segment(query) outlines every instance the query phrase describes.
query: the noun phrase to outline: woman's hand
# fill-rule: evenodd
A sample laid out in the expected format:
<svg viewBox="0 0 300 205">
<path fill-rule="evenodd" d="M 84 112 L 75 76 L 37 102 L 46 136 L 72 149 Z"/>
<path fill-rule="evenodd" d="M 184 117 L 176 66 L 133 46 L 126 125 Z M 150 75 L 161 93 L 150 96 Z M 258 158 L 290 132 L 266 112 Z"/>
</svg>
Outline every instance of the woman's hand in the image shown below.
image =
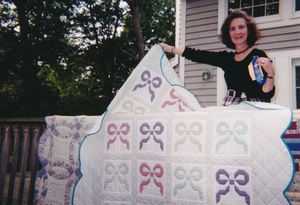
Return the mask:
<svg viewBox="0 0 300 205">
<path fill-rule="evenodd" d="M 174 55 L 176 54 L 179 55 L 182 55 L 185 49 L 185 48 L 176 47 L 168 45 L 164 43 L 161 43 L 157 44 L 157 45 L 162 47 L 165 53 L 166 52 L 170 53 Z"/>
<path fill-rule="evenodd" d="M 262 67 L 265 71 L 269 77 L 273 77 L 275 74 L 275 72 L 272 64 L 268 58 L 264 57 L 259 57 L 257 61 L 258 65 Z"/>
<path fill-rule="evenodd" d="M 168 45 L 164 43 L 161 43 L 157 44 L 157 45 L 162 47 L 165 53 L 166 52 L 171 53 L 172 49 L 172 46 Z"/>
<path fill-rule="evenodd" d="M 274 85 L 274 78 L 271 77 L 274 77 L 275 73 L 273 66 L 269 59 L 265 57 L 259 57 L 257 61 L 258 65 L 262 67 L 265 71 L 266 72 L 268 77 L 267 76 L 266 81 L 262 88 L 262 91 L 266 93 L 270 92 L 273 89 Z M 272 78 L 267 78 L 270 77 Z"/>
</svg>

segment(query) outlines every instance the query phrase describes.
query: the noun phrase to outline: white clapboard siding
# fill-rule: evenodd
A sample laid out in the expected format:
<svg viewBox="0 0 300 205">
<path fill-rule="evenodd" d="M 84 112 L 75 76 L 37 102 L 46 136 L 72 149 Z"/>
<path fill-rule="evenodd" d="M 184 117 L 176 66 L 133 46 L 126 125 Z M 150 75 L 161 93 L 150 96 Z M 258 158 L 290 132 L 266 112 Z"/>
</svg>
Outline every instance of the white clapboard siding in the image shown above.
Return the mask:
<svg viewBox="0 0 300 205">
<path fill-rule="evenodd" d="M 187 1 L 186 20 L 186 36 L 185 45 L 192 48 L 210 50 L 220 50 L 225 48 L 220 42 L 217 31 L 218 27 L 218 0 L 203 0 L 201 1 Z M 185 65 L 185 87 L 189 89 L 198 99 L 202 107 L 212 106 L 216 105 L 217 99 L 217 68 L 209 65 L 196 63 L 186 60 Z M 208 68 L 211 72 L 212 76 L 209 80 L 203 81 L 202 74 Z"/>
<path fill-rule="evenodd" d="M 216 30 L 212 30 L 208 31 L 202 31 L 201 33 L 199 32 L 187 33 L 186 36 L 186 40 L 199 39 L 199 38 L 210 37 L 214 36 L 217 37 L 216 34 Z"/>
<path fill-rule="evenodd" d="M 258 41 L 257 46 L 257 47 L 262 49 L 266 51 L 267 52 L 278 50 L 278 49 L 283 50 L 289 50 L 293 48 L 299 48 L 300 44 L 300 32 L 299 34 L 300 29 L 300 25 L 296 25 L 292 26 L 280 27 L 269 29 L 265 29 L 261 30 L 262 36 L 262 38 Z"/>
<path fill-rule="evenodd" d="M 300 44 L 300 37 L 299 33 L 281 34 L 279 34 L 275 36 L 268 36 L 264 34 L 264 31 L 262 31 L 263 38 L 258 41 L 257 47 L 262 49 L 266 51 L 267 52 L 279 50 L 283 51 L 284 50 L 289 50 L 293 48 L 299 48 Z"/>
</svg>

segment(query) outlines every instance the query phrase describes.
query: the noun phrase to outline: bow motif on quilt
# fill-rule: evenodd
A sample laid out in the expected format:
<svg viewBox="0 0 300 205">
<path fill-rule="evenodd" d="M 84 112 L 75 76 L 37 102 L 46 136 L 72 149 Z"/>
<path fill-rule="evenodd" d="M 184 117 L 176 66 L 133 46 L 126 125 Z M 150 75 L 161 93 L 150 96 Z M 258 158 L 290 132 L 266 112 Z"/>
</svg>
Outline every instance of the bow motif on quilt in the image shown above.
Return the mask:
<svg viewBox="0 0 300 205">
<path fill-rule="evenodd" d="M 216 203 L 218 203 L 221 199 L 221 195 L 226 195 L 230 190 L 230 186 L 233 185 L 236 192 L 236 193 L 242 197 L 245 197 L 245 202 L 248 204 L 250 204 L 250 196 L 244 191 L 239 190 L 235 183 L 236 183 L 241 186 L 245 186 L 249 181 L 249 177 L 248 173 L 244 170 L 237 170 L 234 175 L 234 179 L 230 179 L 230 177 L 228 173 L 224 169 L 220 169 L 216 174 L 216 180 L 219 184 L 224 185 L 226 185 L 228 181 L 229 183 L 225 190 L 219 190 L 216 195 Z M 240 176 L 244 177 L 243 178 L 243 180 L 235 179 Z M 225 177 L 227 179 L 224 179 L 224 175 Z M 223 177 L 220 176 L 222 175 Z"/>
<path fill-rule="evenodd" d="M 164 169 L 163 168 L 160 164 L 156 164 L 154 167 L 152 172 L 151 173 L 150 168 L 148 164 L 144 163 L 142 163 L 140 167 L 140 172 L 142 176 L 146 177 L 150 174 L 149 179 L 145 180 L 147 181 L 142 181 L 142 183 L 140 185 L 140 194 L 143 190 L 144 186 L 147 186 L 150 182 L 152 177 L 154 183 L 160 190 L 161 195 L 163 195 L 163 187 L 162 183 L 158 182 L 155 177 L 160 178 L 162 177 L 164 173 Z"/>
<path fill-rule="evenodd" d="M 151 76 L 150 72 L 147 70 L 146 70 L 142 73 L 141 78 L 141 80 L 146 83 L 142 84 L 138 84 L 134 87 L 133 91 L 134 91 L 138 88 L 142 88 L 146 86 L 147 85 L 149 85 L 148 89 L 150 94 L 151 94 L 151 103 L 154 100 L 155 96 L 155 94 L 153 90 L 152 89 L 152 85 L 155 88 L 159 88 L 161 86 L 162 82 L 161 78 L 160 77 L 156 77 L 152 79 L 150 78 Z"/>
<path fill-rule="evenodd" d="M 122 143 L 127 145 L 126 146 L 126 147 L 129 151 L 129 141 L 125 139 L 120 135 L 127 135 L 129 133 L 130 129 L 130 127 L 128 123 L 122 123 L 122 126 L 121 124 L 120 129 L 118 129 L 116 124 L 112 123 L 108 125 L 107 131 L 109 135 L 114 136 L 114 138 L 109 140 L 108 139 L 107 146 L 107 150 L 109 150 L 111 144 L 112 144 L 116 141 L 117 137 L 118 136 L 119 136 Z"/>
<path fill-rule="evenodd" d="M 176 101 L 165 101 L 162 106 L 162 108 L 166 107 L 166 105 L 167 105 L 171 106 L 177 104 L 178 102 L 178 107 L 180 112 L 184 112 L 185 110 L 184 111 L 183 107 L 188 107 L 186 103 L 180 98 L 173 93 L 175 93 L 175 89 L 173 88 L 170 92 L 170 97 L 174 100 Z"/>
<path fill-rule="evenodd" d="M 203 173 L 200 167 L 193 167 L 190 171 L 190 173 L 187 173 L 187 171 L 184 167 L 180 166 L 179 166 L 175 168 L 174 173 L 175 177 L 179 180 L 183 181 L 183 184 L 179 184 L 175 185 L 174 190 L 174 196 L 176 196 L 178 192 L 179 189 L 182 189 L 186 187 L 188 181 L 189 182 L 192 189 L 198 193 L 200 199 L 203 199 L 203 193 L 200 187 L 195 185 L 196 182 L 200 182 L 200 181 L 203 177 Z M 185 180 L 185 181 L 182 180 L 186 179 Z"/>
<path fill-rule="evenodd" d="M 120 183 L 125 185 L 125 189 L 128 190 L 129 190 L 129 184 L 125 177 L 129 172 L 129 170 L 128 165 L 124 162 L 120 164 L 118 165 L 120 166 L 115 167 L 115 165 L 110 162 L 108 162 L 105 167 L 105 169 L 106 175 L 104 184 L 104 188 L 105 190 L 108 184 L 113 182 L 116 178 Z"/>
<path fill-rule="evenodd" d="M 144 114 L 145 112 L 145 108 L 140 106 L 138 107 L 134 107 L 134 105 L 132 101 L 128 100 L 129 101 L 124 101 L 122 104 L 122 108 L 127 112 L 116 112 L 116 114 L 125 114 L 129 113 L 138 114 Z"/>
<path fill-rule="evenodd" d="M 243 146 L 245 152 L 248 153 L 248 146 L 245 140 L 242 139 L 237 136 L 238 135 L 244 135 L 248 130 L 247 125 L 244 121 L 238 120 L 234 125 L 234 129 L 231 130 L 229 127 L 228 123 L 224 122 L 226 121 L 220 122 L 217 126 L 217 132 L 221 135 L 229 135 L 223 140 L 221 140 L 217 143 L 216 148 L 216 153 L 220 150 L 220 146 L 226 144 L 229 140 L 231 135 L 232 137 L 233 135 L 233 140 L 238 144 Z"/>
<path fill-rule="evenodd" d="M 159 135 L 164 131 L 164 127 L 162 123 L 160 122 L 156 122 L 154 125 L 152 130 L 150 129 L 150 125 L 147 123 L 143 123 L 140 128 L 140 132 L 144 135 L 148 135 L 148 137 L 141 140 L 140 143 L 140 150 L 142 149 L 143 145 L 143 144 L 148 142 L 151 136 L 153 136 L 154 141 L 159 144 L 160 144 L 160 149 L 163 150 L 163 141 L 157 138 L 154 134 Z"/>
<path fill-rule="evenodd" d="M 177 151 L 179 146 L 179 145 L 183 145 L 187 140 L 188 135 L 190 137 L 190 141 L 197 146 L 199 151 L 201 152 L 202 150 L 202 145 L 200 141 L 193 138 L 192 135 L 193 133 L 194 137 L 196 135 L 200 135 L 202 132 L 202 124 L 199 122 L 193 122 L 190 126 L 190 128 L 187 127 L 186 123 L 182 122 L 179 122 L 175 127 L 176 133 L 181 136 L 185 136 L 183 140 L 178 140 L 175 144 L 175 151 Z"/>
</svg>

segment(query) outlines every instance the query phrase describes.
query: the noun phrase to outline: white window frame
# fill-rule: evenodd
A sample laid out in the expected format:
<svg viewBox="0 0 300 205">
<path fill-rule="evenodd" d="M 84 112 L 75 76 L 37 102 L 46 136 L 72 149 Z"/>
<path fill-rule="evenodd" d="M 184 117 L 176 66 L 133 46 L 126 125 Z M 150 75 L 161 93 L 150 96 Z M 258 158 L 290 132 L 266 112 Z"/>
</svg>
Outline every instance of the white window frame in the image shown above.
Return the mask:
<svg viewBox="0 0 300 205">
<path fill-rule="evenodd" d="M 275 81 L 276 91 L 275 95 L 272 99 L 272 103 L 280 105 L 292 109 L 296 109 L 296 95 L 295 72 L 295 66 L 300 64 L 300 55 L 300 49 L 295 49 L 291 50 L 284 51 L 276 50 L 278 51 L 268 52 L 269 58 L 273 60 L 273 63 L 275 71 Z"/>
<path fill-rule="evenodd" d="M 292 9 L 293 13 L 292 18 L 300 18 L 300 9 L 299 11 L 295 11 L 295 1 L 294 1 L 292 6 L 293 10 Z"/>
<path fill-rule="evenodd" d="M 292 66 L 291 65 L 292 72 L 290 73 L 292 73 L 291 77 L 293 78 L 291 79 L 292 85 L 292 108 L 293 110 L 298 109 L 300 109 L 300 108 L 297 108 L 297 97 L 296 86 L 297 88 L 296 83 L 296 67 L 299 66 L 300 66 L 300 57 L 298 58 L 292 58 L 291 64 Z"/>
<path fill-rule="evenodd" d="M 254 19 L 260 29 L 265 28 L 273 28 L 283 26 L 299 24 L 300 18 L 300 11 L 295 11 L 295 0 L 280 0 L 279 5 L 279 14 L 269 15 L 271 16 L 254 17 Z M 220 29 L 224 20 L 228 14 L 228 0 L 218 0 L 218 7 L 219 5 L 218 14 L 218 34 L 220 31 Z"/>
</svg>

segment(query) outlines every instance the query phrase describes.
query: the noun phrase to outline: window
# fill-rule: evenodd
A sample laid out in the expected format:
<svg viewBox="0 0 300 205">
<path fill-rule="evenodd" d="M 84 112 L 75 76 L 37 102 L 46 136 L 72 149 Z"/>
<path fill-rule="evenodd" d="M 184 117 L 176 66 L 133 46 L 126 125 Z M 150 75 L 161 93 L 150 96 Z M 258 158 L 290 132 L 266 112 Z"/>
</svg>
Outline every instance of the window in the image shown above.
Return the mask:
<svg viewBox="0 0 300 205">
<path fill-rule="evenodd" d="M 249 14 L 248 15 L 255 17 L 268 16 L 276 14 L 279 14 L 279 0 L 229 0 L 228 3 L 228 13 L 236 9 L 240 9 L 245 11 Z M 299 2 L 300 0 L 297 0 L 296 3 L 298 2 L 298 8 L 299 6 Z"/>
<path fill-rule="evenodd" d="M 297 107 L 295 108 L 299 109 L 300 107 L 300 66 L 296 66 L 295 68 L 296 68 L 295 72 L 296 70 L 296 103 Z"/>
<path fill-rule="evenodd" d="M 296 0 L 295 3 L 295 11 L 300 11 L 300 0 Z"/>
<path fill-rule="evenodd" d="M 250 14 L 251 16 L 255 17 L 255 21 L 258 25 L 260 29 L 265 29 L 277 27 L 295 25 L 299 25 L 300 15 L 300 0 L 240 0 L 218 0 L 218 32 L 222 25 L 222 23 L 231 11 L 238 9 L 244 10 Z"/>
</svg>

